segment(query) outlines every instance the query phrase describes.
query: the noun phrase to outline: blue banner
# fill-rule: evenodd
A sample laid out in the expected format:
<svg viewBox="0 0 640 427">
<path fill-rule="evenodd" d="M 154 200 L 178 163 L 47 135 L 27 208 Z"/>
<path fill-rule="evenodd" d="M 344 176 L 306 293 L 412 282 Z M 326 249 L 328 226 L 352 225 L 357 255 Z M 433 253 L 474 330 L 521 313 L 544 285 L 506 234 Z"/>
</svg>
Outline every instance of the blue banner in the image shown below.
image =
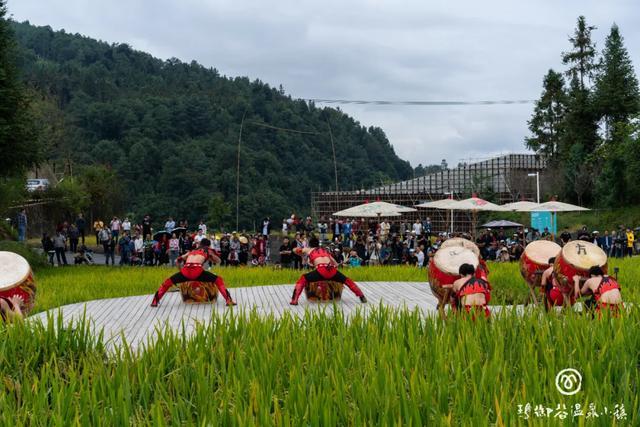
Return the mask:
<svg viewBox="0 0 640 427">
<path fill-rule="evenodd" d="M 531 227 L 537 229 L 542 233 L 546 227 L 552 234 L 557 234 L 557 224 L 554 220 L 554 215 L 550 212 L 531 212 Z"/>
</svg>

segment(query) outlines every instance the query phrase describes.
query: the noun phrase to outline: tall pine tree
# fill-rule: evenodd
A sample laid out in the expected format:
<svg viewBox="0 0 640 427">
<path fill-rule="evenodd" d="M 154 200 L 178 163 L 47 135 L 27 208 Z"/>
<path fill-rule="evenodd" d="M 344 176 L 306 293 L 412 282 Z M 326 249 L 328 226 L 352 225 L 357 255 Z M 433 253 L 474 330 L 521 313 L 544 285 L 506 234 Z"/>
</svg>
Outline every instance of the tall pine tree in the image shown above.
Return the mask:
<svg viewBox="0 0 640 427">
<path fill-rule="evenodd" d="M 41 153 L 36 140 L 27 97 L 24 87 L 20 81 L 15 63 L 15 43 L 12 32 L 6 19 L 7 10 L 5 0 L 0 0 L 0 154 L 0 177 L 12 176 L 21 172 L 26 168 L 36 163 L 40 158 Z"/>
<path fill-rule="evenodd" d="M 525 139 L 525 143 L 527 147 L 537 152 L 546 156 L 552 161 L 556 160 L 559 154 L 562 131 L 562 122 L 564 118 L 566 107 L 566 94 L 564 86 L 564 80 L 561 74 L 550 69 L 543 81 L 543 91 L 541 97 L 536 103 L 532 117 L 528 122 L 528 127 L 532 134 L 532 136 Z"/>
<path fill-rule="evenodd" d="M 587 86 L 585 82 L 591 80 L 597 68 L 595 60 L 596 54 L 596 48 L 591 39 L 591 32 L 597 27 L 587 25 L 586 20 L 584 16 L 578 16 L 577 25 L 573 36 L 568 39 L 572 45 L 572 51 L 562 53 L 562 60 L 564 65 L 569 65 L 569 69 L 565 72 L 571 80 L 577 79 L 579 82 L 580 89 L 584 90 Z"/>
<path fill-rule="evenodd" d="M 607 206 L 615 206 L 623 203 L 634 202 L 640 191 L 640 186 L 637 179 L 638 153 L 637 127 L 631 120 L 640 112 L 640 93 L 633 66 L 623 42 L 618 26 L 614 24 L 606 40 L 600 69 L 596 79 L 595 90 L 595 108 L 604 126 L 605 141 L 598 153 L 600 172 L 596 185 L 601 203 Z"/>
</svg>

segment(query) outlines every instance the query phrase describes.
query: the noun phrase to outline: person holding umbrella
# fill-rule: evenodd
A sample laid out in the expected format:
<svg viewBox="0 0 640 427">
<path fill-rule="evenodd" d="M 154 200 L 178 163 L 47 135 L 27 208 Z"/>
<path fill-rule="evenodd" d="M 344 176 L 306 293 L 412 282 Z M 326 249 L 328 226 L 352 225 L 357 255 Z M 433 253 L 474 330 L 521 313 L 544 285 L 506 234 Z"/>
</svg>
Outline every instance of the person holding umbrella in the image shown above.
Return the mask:
<svg viewBox="0 0 640 427">
<path fill-rule="evenodd" d="M 152 307 L 157 307 L 161 299 L 171 286 L 190 281 L 206 282 L 215 284 L 221 294 L 224 298 L 227 306 L 231 306 L 236 305 L 226 287 L 222 278 L 208 271 L 204 270 L 203 265 L 207 262 L 214 264 L 220 264 L 220 258 L 214 254 L 210 247 L 210 240 L 205 238 L 200 241 L 199 249 L 191 251 L 179 257 L 177 261 L 179 265 L 184 263 L 179 272 L 166 279 L 155 294 L 151 304 Z"/>
</svg>

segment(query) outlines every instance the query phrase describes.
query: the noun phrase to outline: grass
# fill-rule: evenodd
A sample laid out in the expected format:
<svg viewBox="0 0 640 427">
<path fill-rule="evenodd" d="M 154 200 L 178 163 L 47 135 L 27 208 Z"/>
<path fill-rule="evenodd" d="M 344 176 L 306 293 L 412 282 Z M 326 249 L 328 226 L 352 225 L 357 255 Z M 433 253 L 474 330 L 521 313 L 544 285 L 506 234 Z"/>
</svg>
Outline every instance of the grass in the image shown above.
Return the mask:
<svg viewBox="0 0 640 427">
<path fill-rule="evenodd" d="M 68 329 L 51 317 L 48 325 L 0 325 L 0 388 L 0 424 L 5 425 L 223 425 L 227 426 L 350 425 L 563 425 L 558 418 L 533 418 L 527 422 L 518 415 L 518 405 L 543 405 L 554 410 L 557 406 L 596 403 L 599 411 L 623 403 L 628 417 L 621 425 L 638 425 L 638 389 L 640 374 L 637 366 L 640 349 L 640 315 L 636 309 L 623 319 L 592 320 L 578 315 L 545 315 L 539 311 L 521 317 L 510 314 L 486 322 L 451 317 L 445 324 L 404 311 L 379 310 L 365 319 L 356 315 L 347 324 L 340 316 L 308 315 L 305 319 L 217 316 L 210 325 L 200 326 L 191 338 L 164 329 L 155 345 L 134 353 L 124 346 L 115 354 L 108 356 L 101 339 L 92 337 L 82 323 Z M 555 374 L 568 366 L 579 370 L 584 378 L 582 391 L 574 396 L 561 396 L 554 386 Z M 615 424 L 611 415 L 594 419 L 582 419 L 582 425 L 607 426 Z M 579 420 L 569 416 L 564 425 L 577 425 Z"/>
<path fill-rule="evenodd" d="M 163 267 L 151 268 L 88 266 L 64 268 L 47 268 L 39 270 L 36 276 L 37 292 L 36 302 L 33 313 L 67 304 L 98 299 L 150 294 L 154 293 L 162 281 L 177 270 Z M 523 304 L 528 297 L 528 289 L 520 275 L 518 263 L 490 263 L 490 280 L 494 289 L 492 296 L 492 304 L 500 305 Z M 302 272 L 298 270 L 263 268 L 229 268 L 215 268 L 216 273 L 222 276 L 229 287 L 286 284 L 295 283 Z M 426 270 L 402 266 L 395 267 L 373 267 L 346 269 L 345 273 L 356 281 L 427 281 Z M 639 258 L 619 260 L 610 259 L 611 271 L 615 265 L 620 268 L 619 278 L 623 287 L 623 296 L 628 300 L 637 300 L 638 295 L 637 279 L 640 275 L 640 265 Z"/>
</svg>

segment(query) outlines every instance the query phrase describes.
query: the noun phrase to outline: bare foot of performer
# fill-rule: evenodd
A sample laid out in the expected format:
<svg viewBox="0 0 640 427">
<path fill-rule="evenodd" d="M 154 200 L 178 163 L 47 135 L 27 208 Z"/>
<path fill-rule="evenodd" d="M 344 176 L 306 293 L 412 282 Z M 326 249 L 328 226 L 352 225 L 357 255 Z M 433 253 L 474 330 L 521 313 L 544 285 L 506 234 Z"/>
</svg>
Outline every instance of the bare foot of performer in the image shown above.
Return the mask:
<svg viewBox="0 0 640 427">
<path fill-rule="evenodd" d="M 298 301 L 300 296 L 307 284 L 320 281 L 331 281 L 345 284 L 360 300 L 363 303 L 368 302 L 362 291 L 352 279 L 348 278 L 337 269 L 338 264 L 332 256 L 326 249 L 319 247 L 319 241 L 316 237 L 312 237 L 309 241 L 309 248 L 298 248 L 294 249 L 295 253 L 300 256 L 306 253 L 309 257 L 309 261 L 315 268 L 314 270 L 301 276 L 295 286 L 290 304 L 293 305 L 298 305 Z"/>
<path fill-rule="evenodd" d="M 154 296 L 151 306 L 156 308 L 160 300 L 171 286 L 188 281 L 194 281 L 214 283 L 225 300 L 227 306 L 236 305 L 226 287 L 222 278 L 208 271 L 204 270 L 203 264 L 208 261 L 214 264 L 220 264 L 221 260 L 213 252 L 209 247 L 211 242 L 206 238 L 201 240 L 199 249 L 188 252 L 177 259 L 178 264 L 184 263 L 179 272 L 164 281 Z"/>
</svg>

